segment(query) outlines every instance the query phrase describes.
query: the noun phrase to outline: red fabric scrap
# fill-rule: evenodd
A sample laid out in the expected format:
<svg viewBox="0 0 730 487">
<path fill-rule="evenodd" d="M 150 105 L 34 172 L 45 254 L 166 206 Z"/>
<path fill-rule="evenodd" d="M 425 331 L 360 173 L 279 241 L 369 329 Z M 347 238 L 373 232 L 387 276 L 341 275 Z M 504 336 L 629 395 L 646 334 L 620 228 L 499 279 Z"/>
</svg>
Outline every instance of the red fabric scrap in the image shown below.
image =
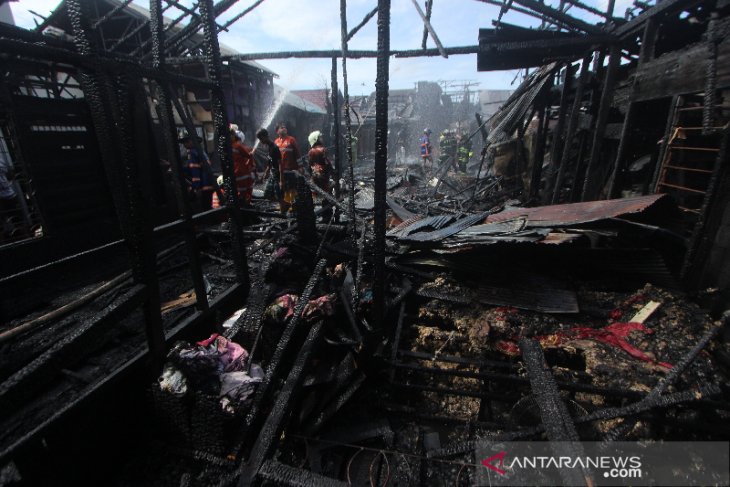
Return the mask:
<svg viewBox="0 0 730 487">
<path fill-rule="evenodd" d="M 625 339 L 632 331 L 637 330 L 647 334 L 654 332 L 640 323 L 627 322 L 629 323 L 614 323 L 601 329 L 596 329 L 584 327 L 579 327 L 571 329 L 566 337 L 570 337 L 580 339 L 592 339 L 611 346 L 620 348 L 633 357 L 646 362 L 655 362 L 654 360 L 641 350 L 627 342 Z M 659 366 L 671 369 L 672 365 L 666 362 L 656 362 Z"/>
<path fill-rule="evenodd" d="M 554 347 L 571 340 L 578 339 L 588 339 L 597 341 L 613 347 L 620 348 L 633 357 L 646 362 L 654 363 L 669 369 L 673 366 L 666 362 L 657 362 L 645 353 L 625 340 L 632 331 L 637 330 L 650 335 L 652 330 L 639 323 L 629 322 L 627 323 L 614 323 L 603 328 L 597 329 L 586 327 L 577 327 L 564 332 L 559 332 L 552 335 L 544 335 L 535 337 L 543 347 Z M 516 342 L 518 338 L 513 336 L 512 340 L 496 340 L 495 348 L 506 355 L 515 356 L 519 355 L 519 348 Z"/>
</svg>

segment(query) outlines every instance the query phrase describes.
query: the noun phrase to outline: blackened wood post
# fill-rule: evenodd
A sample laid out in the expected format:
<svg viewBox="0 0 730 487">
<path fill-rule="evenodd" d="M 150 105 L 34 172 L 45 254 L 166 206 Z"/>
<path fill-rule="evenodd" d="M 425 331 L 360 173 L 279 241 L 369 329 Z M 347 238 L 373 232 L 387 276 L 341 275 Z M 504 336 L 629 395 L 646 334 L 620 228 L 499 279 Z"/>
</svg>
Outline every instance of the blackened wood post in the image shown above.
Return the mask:
<svg viewBox="0 0 730 487">
<path fill-rule="evenodd" d="M 179 210 L 185 223 L 184 232 L 192 282 L 196 295 L 196 303 L 199 310 L 209 309 L 207 295 L 201 267 L 198 245 L 192 220 L 192 212 L 187 194 L 187 189 L 183 174 L 181 160 L 172 110 L 169 86 L 163 82 L 156 82 L 157 108 L 165 148 L 173 176 L 173 186 Z M 152 65 L 154 69 L 165 70 L 163 25 L 161 4 L 161 0 L 150 0 L 150 29 L 152 36 Z"/>
<path fill-rule="evenodd" d="M 677 110 L 680 108 L 682 101 L 681 95 L 674 95 L 670 103 L 670 107 L 667 117 L 664 134 L 661 144 L 657 161 L 656 162 L 653 175 L 646 192 L 651 191 L 656 193 L 656 187 L 661 173 L 661 169 L 668 147 L 677 114 Z"/>
<path fill-rule="evenodd" d="M 534 156 L 533 161 L 529 194 L 529 200 L 534 200 L 538 197 L 542 172 L 542 166 L 544 158 L 547 134 L 547 127 L 549 119 L 549 91 L 539 111 L 538 116 L 539 121 L 538 124 L 537 143 Z"/>
<path fill-rule="evenodd" d="M 564 178 L 567 163 L 576 129 L 582 103 L 583 93 L 588 77 L 590 62 L 592 54 L 588 54 L 583 58 L 574 100 L 569 119 L 564 144 L 563 142 L 562 154 L 558 160 L 552 161 L 559 166 L 559 168 L 552 197 L 552 204 L 556 204 L 558 201 Z"/>
<path fill-rule="evenodd" d="M 374 231 L 375 243 L 375 272 L 374 295 L 374 321 L 376 326 L 381 328 L 384 324 L 385 312 L 385 247 L 386 215 L 386 197 L 388 121 L 389 68 L 390 34 L 390 0 L 378 0 L 378 53 L 376 75 L 375 153 L 375 181 L 374 185 L 375 221 Z"/>
<path fill-rule="evenodd" d="M 610 184 L 607 196 L 607 199 L 616 198 L 622 185 L 623 172 L 625 165 L 624 160 L 626 156 L 626 150 L 628 143 L 629 133 L 631 126 L 631 122 L 635 109 L 635 104 L 632 100 L 637 83 L 637 76 L 635 75 L 629 95 L 630 99 L 625 116 L 616 157 L 610 179 Z M 642 37 L 641 46 L 636 72 L 638 72 L 642 65 L 653 53 L 655 40 L 657 31 L 655 19 L 651 18 L 647 20 Z"/>
<path fill-rule="evenodd" d="M 337 67 L 337 57 L 332 57 L 332 74 L 331 78 L 332 90 L 332 100 L 331 104 L 333 112 L 333 125 L 332 138 L 334 145 L 334 152 L 335 192 L 335 196 L 339 199 L 341 190 L 340 185 L 340 181 L 342 176 L 341 137 L 340 131 L 341 127 L 341 119 L 340 121 L 341 109 L 339 103 L 339 95 Z"/>
<path fill-rule="evenodd" d="M 314 205 L 312 195 L 312 191 L 306 183 L 304 177 L 300 176 L 297 179 L 297 198 L 294 203 L 294 207 L 296 211 L 296 218 L 299 237 L 300 242 L 304 244 L 310 244 L 315 242 L 317 234 L 316 227 L 316 218 L 314 210 Z"/>
<path fill-rule="evenodd" d="M 354 192 L 355 188 L 354 173 L 352 150 L 352 129 L 351 125 L 349 92 L 347 76 L 347 56 L 348 50 L 347 33 L 346 0 L 340 0 L 341 36 L 341 45 L 343 84 L 343 90 L 345 114 L 346 140 L 345 149 L 348 163 L 350 184 L 349 185 L 348 224 L 350 230 L 350 234 L 353 244 L 357 241 Z"/>
<path fill-rule="evenodd" d="M 593 172 L 600 158 L 605 129 L 613 98 L 613 90 L 615 82 L 616 74 L 622 54 L 620 45 L 613 45 L 610 49 L 610 55 L 608 68 L 605 76 L 595 128 L 591 150 L 585 175 L 581 200 L 584 201 L 591 197 L 589 192 L 592 182 Z"/>
<path fill-rule="evenodd" d="M 229 211 L 230 233 L 233 245 L 232 256 L 238 281 L 242 284 L 247 295 L 249 284 L 248 269 L 245 244 L 242 231 L 241 213 L 239 209 L 231 149 L 229 126 L 222 85 L 222 65 L 212 0 L 200 0 L 199 4 L 201 21 L 203 25 L 205 42 L 204 49 L 209 80 L 212 84 L 211 90 L 211 107 L 215 133 L 216 147 L 219 158 L 224 179 L 225 201 Z"/>
<path fill-rule="evenodd" d="M 563 131 L 568 108 L 568 103 L 572 86 L 573 75 L 574 71 L 571 64 L 567 64 L 565 70 L 565 79 L 561 91 L 560 103 L 557 122 L 554 130 L 553 130 L 550 165 L 550 169 L 546 181 L 545 194 L 543 197 L 544 202 L 550 201 L 551 192 L 555 184 L 555 179 L 557 175 L 556 170 L 559 155 L 561 152 Z"/>
<path fill-rule="evenodd" d="M 145 330 L 151 357 L 155 366 L 161 366 L 166 352 L 166 347 L 160 311 L 159 285 L 156 272 L 156 258 L 153 247 L 152 223 L 149 219 L 150 213 L 141 194 L 138 181 L 137 162 L 134 156 L 134 144 L 131 134 L 129 103 L 133 102 L 124 75 L 115 80 L 98 68 L 80 72 L 80 83 L 91 112 L 92 120 L 101 151 L 102 161 L 109 184 L 121 230 L 130 253 L 131 266 L 134 282 L 145 285 L 148 294 L 143 307 Z M 79 54 L 90 59 L 98 57 L 89 22 L 92 0 L 68 0 L 67 12 L 74 35 L 74 43 Z"/>
</svg>

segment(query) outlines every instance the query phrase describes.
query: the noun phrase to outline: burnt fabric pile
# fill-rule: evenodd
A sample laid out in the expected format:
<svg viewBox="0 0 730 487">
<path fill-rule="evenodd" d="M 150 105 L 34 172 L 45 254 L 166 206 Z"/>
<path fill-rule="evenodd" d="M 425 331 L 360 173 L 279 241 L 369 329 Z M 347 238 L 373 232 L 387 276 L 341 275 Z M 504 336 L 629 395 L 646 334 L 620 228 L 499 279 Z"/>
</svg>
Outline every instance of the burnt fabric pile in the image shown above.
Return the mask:
<svg viewBox="0 0 730 487">
<path fill-rule="evenodd" d="M 237 343 L 215 333 L 208 338 L 193 345 L 183 342 L 177 342 L 168 354 L 168 360 L 158 381 L 161 390 L 174 395 L 183 396 L 189 393 L 201 393 L 219 397 L 219 401 L 223 410 L 232 413 L 246 408 L 254 392 L 257 384 L 263 380 L 264 374 L 260 366 L 249 362 L 249 353 Z"/>
</svg>

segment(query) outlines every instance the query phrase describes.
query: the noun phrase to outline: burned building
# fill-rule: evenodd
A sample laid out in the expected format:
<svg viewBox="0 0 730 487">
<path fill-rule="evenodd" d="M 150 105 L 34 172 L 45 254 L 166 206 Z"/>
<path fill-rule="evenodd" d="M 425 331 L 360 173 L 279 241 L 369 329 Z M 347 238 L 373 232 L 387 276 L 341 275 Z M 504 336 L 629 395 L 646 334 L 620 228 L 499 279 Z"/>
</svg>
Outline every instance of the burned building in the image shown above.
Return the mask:
<svg viewBox="0 0 730 487">
<path fill-rule="evenodd" d="M 640 442 L 647 456 L 643 479 L 649 484 L 727 485 L 730 358 L 727 171 L 729 3 L 691 0 L 637 2 L 624 14 L 580 1 L 480 0 L 501 7 L 493 26 L 474 33 L 474 46 L 443 47 L 431 22 L 433 2 L 414 3 L 425 28 L 422 48 L 397 50 L 390 47 L 391 2 L 384 0 L 350 30 L 342 1 L 341 47 L 325 51 L 235 53 L 219 46 L 218 34 L 263 2 L 253 2 L 222 24 L 219 17 L 237 2 L 202 0 L 191 7 L 172 0 L 150 0 L 148 11 L 129 1 L 66 0 L 33 31 L 0 23 L 3 237 L 0 247 L 0 485 L 488 485 L 504 483 L 598 485 L 607 477 L 600 466 L 527 472 L 503 469 L 507 442 L 528 441 L 555 457 L 572 459 Z M 490 112 L 471 114 L 468 132 L 431 167 L 397 162 L 396 147 L 419 134 L 427 117 L 435 132 L 498 98 L 476 99 L 476 91 L 422 82 L 414 91 L 389 89 L 390 57 L 468 56 L 479 70 L 522 69 L 522 81 Z M 249 135 L 278 118 L 290 118 L 300 145 L 314 127 L 329 135 L 331 170 L 324 159 L 281 168 L 280 178 L 256 184 L 250 203 L 238 182 L 253 178 L 239 167 L 242 149 L 232 147 L 230 121 Z M 320 95 L 276 92 L 272 72 L 254 61 L 291 57 L 332 59 L 332 85 Z M 223 182 L 213 186 L 219 208 L 195 212 L 179 135 L 188 135 L 189 151 L 209 152 Z M 377 60 L 376 92 L 361 99 L 348 95 L 347 60 L 369 57 Z M 350 51 L 347 41 L 377 15 L 378 50 Z M 660 443 L 680 440 L 691 462 L 675 462 Z M 528 28 L 502 20 L 513 11 L 539 20 L 540 28 Z M 472 138 L 479 149 L 469 158 L 463 149 Z M 275 188 L 294 200 L 288 213 Z M 266 113 L 280 97 L 284 112 Z"/>
</svg>

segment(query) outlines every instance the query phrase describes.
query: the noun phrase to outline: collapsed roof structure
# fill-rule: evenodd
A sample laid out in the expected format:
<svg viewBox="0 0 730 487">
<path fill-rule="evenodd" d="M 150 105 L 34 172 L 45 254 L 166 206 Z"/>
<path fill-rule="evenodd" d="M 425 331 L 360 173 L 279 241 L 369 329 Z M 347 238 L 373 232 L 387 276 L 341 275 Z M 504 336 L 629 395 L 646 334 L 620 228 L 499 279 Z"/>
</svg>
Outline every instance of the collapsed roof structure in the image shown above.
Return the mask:
<svg viewBox="0 0 730 487">
<path fill-rule="evenodd" d="M 477 46 L 443 47 L 430 22 L 433 0 L 415 6 L 425 25 L 421 49 L 390 49 L 390 0 L 382 0 L 355 28 L 347 29 L 346 0 L 341 0 L 342 44 L 339 50 L 239 54 L 221 49 L 216 35 L 265 1 L 257 0 L 220 26 L 216 19 L 237 2 L 202 0 L 191 8 L 172 0 L 150 0 L 149 16 L 129 0 L 67 0 L 33 31 L 0 24 L 2 158 L 12 160 L 20 221 L 6 220 L 22 236 L 1 247 L 0 469 L 3 485 L 97 484 L 134 485 L 367 485 L 448 483 L 485 486 L 483 453 L 496 443 L 530 438 L 556 442 L 632 440 L 727 440 L 729 359 L 727 321 L 729 224 L 728 185 L 730 3 L 724 0 L 669 0 L 634 4 L 623 17 L 580 1 L 479 0 L 502 8 L 493 28 L 480 30 Z M 307 176 L 297 178 L 296 219 L 280 214 L 262 197 L 248 208 L 239 204 L 228 131 L 231 118 L 246 119 L 251 136 L 274 95 L 272 73 L 253 61 L 295 57 L 332 59 L 329 114 L 336 191 L 327 194 Z M 525 78 L 492 115 L 477 115 L 474 133 L 484 147 L 460 172 L 448 153 L 429 170 L 417 164 L 396 165 L 389 131 L 389 57 L 473 55 L 479 70 L 526 69 Z M 178 129 L 211 143 L 225 183 L 216 191 L 224 206 L 196 214 L 187 195 L 178 146 Z M 372 157 L 354 162 L 347 59 L 377 58 Z M 377 15 L 378 50 L 350 51 L 348 40 Z M 542 28 L 528 29 L 501 21 L 510 10 L 539 19 Z M 209 131 L 197 131 L 190 110 L 209 111 Z M 593 472 L 560 479 L 575 485 L 594 485 Z M 61 171 L 77 171 L 79 187 L 59 182 Z M 241 104 L 231 103 L 241 84 L 246 86 Z M 180 12 L 173 20 L 162 17 L 167 10 Z"/>
</svg>

